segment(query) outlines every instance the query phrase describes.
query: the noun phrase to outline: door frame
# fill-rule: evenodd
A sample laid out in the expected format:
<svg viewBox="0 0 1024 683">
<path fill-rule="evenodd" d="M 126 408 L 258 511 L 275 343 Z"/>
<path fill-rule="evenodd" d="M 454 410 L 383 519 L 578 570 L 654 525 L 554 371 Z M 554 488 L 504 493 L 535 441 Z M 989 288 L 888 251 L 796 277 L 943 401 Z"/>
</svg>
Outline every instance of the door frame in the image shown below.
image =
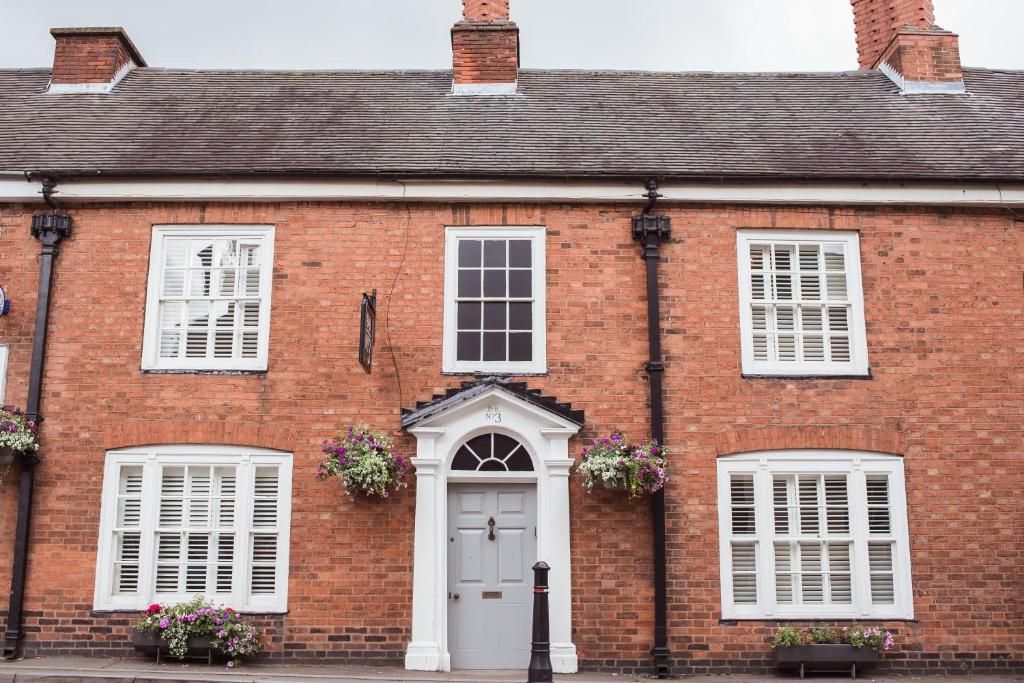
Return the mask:
<svg viewBox="0 0 1024 683">
<path fill-rule="evenodd" d="M 549 585 L 551 660 L 555 673 L 575 673 L 579 667 L 575 646 L 572 642 L 569 476 L 573 461 L 568 452 L 568 440 L 579 431 L 580 426 L 525 401 L 497 385 L 486 392 L 430 417 L 408 430 L 417 440 L 417 455 L 412 461 L 416 471 L 416 499 L 413 570 L 412 635 L 405 657 L 406 670 L 451 671 L 451 659 L 448 647 L 447 551 L 448 483 L 514 483 L 537 482 L 537 558 L 550 564 Z M 450 472 L 450 464 L 458 447 L 467 440 L 487 432 L 504 433 L 522 443 L 533 460 L 534 473 Z"/>
</svg>

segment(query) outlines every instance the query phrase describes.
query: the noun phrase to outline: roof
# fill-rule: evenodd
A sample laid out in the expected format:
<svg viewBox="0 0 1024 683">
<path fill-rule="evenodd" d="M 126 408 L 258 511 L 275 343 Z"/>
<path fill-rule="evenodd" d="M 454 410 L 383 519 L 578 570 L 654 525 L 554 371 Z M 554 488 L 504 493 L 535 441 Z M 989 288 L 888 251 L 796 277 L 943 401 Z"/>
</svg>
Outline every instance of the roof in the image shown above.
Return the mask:
<svg viewBox="0 0 1024 683">
<path fill-rule="evenodd" d="M 579 426 L 584 425 L 584 414 L 582 410 L 574 410 L 570 404 L 559 402 L 553 397 L 543 395 L 540 390 L 528 388 L 525 382 L 512 381 L 506 377 L 490 376 L 470 381 L 464 381 L 457 387 L 450 388 L 444 393 L 433 396 L 431 400 L 418 402 L 415 409 L 403 409 L 401 423 L 402 428 L 408 428 L 428 418 L 443 412 L 470 399 L 474 398 L 496 387 L 522 400 Z"/>
<path fill-rule="evenodd" d="M 299 174 L 343 176 L 408 176 L 633 179 L 655 176 L 667 179 L 799 179 L 1024 180 L 1024 71 L 966 70 L 967 95 L 904 95 L 878 71 L 790 74 L 655 73 L 524 70 L 515 96 L 451 96 L 451 72 L 304 72 L 184 70 L 137 68 L 106 94 L 46 94 L 49 70 L 0 70 L 0 171 L 36 171 L 68 176 Z"/>
</svg>

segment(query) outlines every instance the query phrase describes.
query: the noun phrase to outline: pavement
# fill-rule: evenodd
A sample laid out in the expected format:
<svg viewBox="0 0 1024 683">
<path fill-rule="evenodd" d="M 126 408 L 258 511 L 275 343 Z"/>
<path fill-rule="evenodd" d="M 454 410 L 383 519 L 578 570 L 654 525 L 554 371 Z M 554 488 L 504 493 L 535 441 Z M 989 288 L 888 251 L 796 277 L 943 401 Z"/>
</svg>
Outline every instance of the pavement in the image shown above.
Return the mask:
<svg viewBox="0 0 1024 683">
<path fill-rule="evenodd" d="M 44 657 L 0 662 L 0 683 L 314 683 L 368 681 L 383 683 L 430 682 L 485 683 L 526 683 L 526 671 L 459 671 L 446 673 L 406 671 L 397 667 L 370 667 L 320 663 L 298 664 L 249 663 L 233 669 L 218 665 L 173 662 L 158 664 L 141 659 L 108 659 L 80 657 Z M 857 680 L 899 683 L 916 681 L 927 683 L 942 681 L 965 683 L 1007 683 L 1011 681 L 1024 681 L 1024 676 L 999 676 L 981 675 L 949 677 L 931 676 L 878 676 L 864 675 Z M 645 677 L 621 674 L 575 674 L 554 676 L 555 683 L 628 683 L 653 680 Z M 748 683 L 764 681 L 776 682 L 795 679 L 779 676 L 688 676 L 681 679 L 689 683 Z M 850 681 L 849 677 L 813 677 L 814 681 Z"/>
</svg>

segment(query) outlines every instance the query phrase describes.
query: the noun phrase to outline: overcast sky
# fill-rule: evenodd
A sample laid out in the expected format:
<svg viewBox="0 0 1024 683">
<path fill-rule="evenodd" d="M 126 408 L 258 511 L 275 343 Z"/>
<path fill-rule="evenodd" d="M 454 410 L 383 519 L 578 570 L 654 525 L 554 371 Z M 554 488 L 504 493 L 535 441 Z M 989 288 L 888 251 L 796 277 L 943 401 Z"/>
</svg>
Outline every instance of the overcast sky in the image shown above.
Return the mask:
<svg viewBox="0 0 1024 683">
<path fill-rule="evenodd" d="M 461 13 L 460 0 L 0 0 L 0 67 L 50 66 L 54 44 L 47 30 L 55 26 L 124 26 L 150 66 L 209 68 L 328 69 L 450 68 L 450 27 Z M 522 63 L 525 68 L 552 68 L 751 71 L 772 70 L 841 70 L 857 68 L 850 0 L 512 0 L 512 18 L 520 25 Z M 966 65 L 1024 69 L 1024 0 L 935 0 L 938 24 L 961 35 L 962 60 Z"/>
</svg>

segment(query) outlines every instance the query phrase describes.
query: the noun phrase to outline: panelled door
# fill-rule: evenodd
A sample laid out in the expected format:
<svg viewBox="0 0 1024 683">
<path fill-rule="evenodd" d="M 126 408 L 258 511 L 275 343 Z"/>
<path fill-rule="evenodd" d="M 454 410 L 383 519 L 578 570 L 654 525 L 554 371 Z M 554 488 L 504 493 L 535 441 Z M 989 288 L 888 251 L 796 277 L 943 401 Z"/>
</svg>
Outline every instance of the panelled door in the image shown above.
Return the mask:
<svg viewBox="0 0 1024 683">
<path fill-rule="evenodd" d="M 448 602 L 449 646 L 452 667 L 463 669 L 526 669 L 529 663 L 532 608 L 532 585 L 531 568 L 536 559 L 536 485 L 531 484 L 451 484 L 448 493 Z"/>
</svg>

